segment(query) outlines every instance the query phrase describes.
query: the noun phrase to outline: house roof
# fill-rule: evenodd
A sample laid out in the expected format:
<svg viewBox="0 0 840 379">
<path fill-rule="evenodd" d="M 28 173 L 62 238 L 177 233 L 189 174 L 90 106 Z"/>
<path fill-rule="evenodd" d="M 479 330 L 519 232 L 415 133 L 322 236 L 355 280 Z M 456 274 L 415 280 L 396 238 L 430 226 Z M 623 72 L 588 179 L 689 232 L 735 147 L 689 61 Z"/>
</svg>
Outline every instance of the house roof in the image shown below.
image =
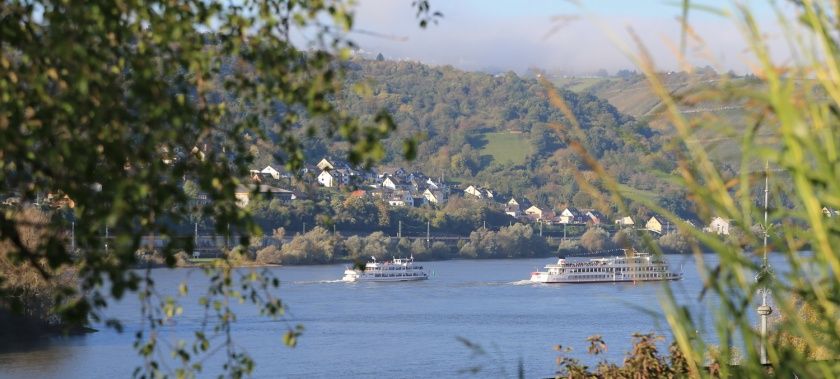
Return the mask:
<svg viewBox="0 0 840 379">
<path fill-rule="evenodd" d="M 293 194 L 292 191 L 268 185 L 261 184 L 259 185 L 255 185 L 243 186 L 241 185 L 236 187 L 236 193 L 243 193 L 254 192 L 255 189 L 260 193 L 266 193 L 283 194 L 287 193 L 289 194 Z"/>
<path fill-rule="evenodd" d="M 400 171 L 405 172 L 405 170 L 400 167 L 396 166 L 382 166 L 377 169 L 378 174 L 381 176 L 389 175 L 392 176 L 396 174 L 396 173 Z"/>
<path fill-rule="evenodd" d="M 600 221 L 606 220 L 606 216 L 600 212 L 596 210 L 591 210 L 586 213 L 589 217 L 593 217 L 596 218 Z"/>
<path fill-rule="evenodd" d="M 563 212 L 568 211 L 574 215 L 575 216 L 580 216 L 581 214 L 580 210 L 574 207 L 567 207 Z"/>
<path fill-rule="evenodd" d="M 390 179 L 390 181 L 396 185 L 400 185 L 404 184 L 402 180 L 399 178 L 395 176 L 389 175 L 387 175 L 382 179 L 384 183 L 384 181 Z"/>
</svg>

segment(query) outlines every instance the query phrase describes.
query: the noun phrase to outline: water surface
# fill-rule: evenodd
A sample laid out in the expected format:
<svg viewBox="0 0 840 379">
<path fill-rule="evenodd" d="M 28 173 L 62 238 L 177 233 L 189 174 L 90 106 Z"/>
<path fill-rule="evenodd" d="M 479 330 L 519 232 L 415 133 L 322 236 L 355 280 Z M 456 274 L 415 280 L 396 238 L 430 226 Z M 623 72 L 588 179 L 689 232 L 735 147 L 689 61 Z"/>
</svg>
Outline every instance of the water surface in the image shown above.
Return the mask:
<svg viewBox="0 0 840 379">
<path fill-rule="evenodd" d="M 423 263 L 434 275 L 429 281 L 396 283 L 344 283 L 335 281 L 342 276 L 344 265 L 281 267 L 271 269 L 283 280 L 279 294 L 290 309 L 286 321 L 271 321 L 246 305 L 237 311 L 238 320 L 234 327 L 235 340 L 257 361 L 254 377 L 322 378 L 331 377 L 472 377 L 464 370 L 481 365 L 480 377 L 513 377 L 521 360 L 528 377 L 551 376 L 556 368 L 554 345 L 570 346 L 584 359 L 587 335 L 601 334 L 609 347 L 606 358 L 619 362 L 629 347 L 634 332 L 670 334 L 660 311 L 661 283 L 577 284 L 530 284 L 527 280 L 531 272 L 556 259 L 529 259 L 525 260 L 460 260 Z M 83 336 L 51 339 L 0 353 L 0 377 L 35 378 L 100 378 L 129 377 L 140 361 L 132 347 L 134 332 L 139 326 L 140 313 L 137 300 L 132 297 L 110 307 L 107 315 L 121 319 L 126 327 L 123 334 L 99 325 L 99 332 Z M 207 281 L 198 269 L 156 269 L 152 273 L 160 291 L 174 294 L 180 282 L 187 281 L 192 289 L 190 297 L 182 301 L 185 313 L 166 329 L 166 340 L 189 339 L 204 317 L 196 302 L 200 286 Z M 677 270 L 684 265 L 685 279 L 669 283 L 678 297 L 698 318 L 707 319 L 715 300 L 699 300 L 701 285 L 691 256 L 670 256 L 669 263 Z M 283 346 L 281 337 L 288 325 L 304 324 L 305 330 L 294 350 Z M 481 345 L 488 354 L 476 356 L 455 337 L 461 337 Z M 222 355 L 207 361 L 203 377 L 217 372 Z M 710 330 L 699 331 L 708 336 L 714 335 Z M 708 262 L 717 257 L 706 255 Z"/>
</svg>

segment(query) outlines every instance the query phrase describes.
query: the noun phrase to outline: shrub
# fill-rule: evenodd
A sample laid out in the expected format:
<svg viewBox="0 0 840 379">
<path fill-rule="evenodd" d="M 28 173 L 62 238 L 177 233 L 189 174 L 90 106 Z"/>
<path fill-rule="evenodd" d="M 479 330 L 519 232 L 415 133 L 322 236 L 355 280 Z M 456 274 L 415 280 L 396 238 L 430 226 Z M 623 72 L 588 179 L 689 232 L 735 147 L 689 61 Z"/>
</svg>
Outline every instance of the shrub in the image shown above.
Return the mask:
<svg viewBox="0 0 840 379">
<path fill-rule="evenodd" d="M 611 240 L 608 232 L 603 229 L 598 227 L 594 227 L 586 231 L 580 238 L 580 246 L 590 252 L 602 251 L 609 248 Z"/>
<path fill-rule="evenodd" d="M 269 264 L 277 264 L 281 263 L 282 259 L 282 250 L 278 249 L 277 245 L 270 245 L 258 251 L 256 255 L 256 260 L 258 263 Z"/>
</svg>

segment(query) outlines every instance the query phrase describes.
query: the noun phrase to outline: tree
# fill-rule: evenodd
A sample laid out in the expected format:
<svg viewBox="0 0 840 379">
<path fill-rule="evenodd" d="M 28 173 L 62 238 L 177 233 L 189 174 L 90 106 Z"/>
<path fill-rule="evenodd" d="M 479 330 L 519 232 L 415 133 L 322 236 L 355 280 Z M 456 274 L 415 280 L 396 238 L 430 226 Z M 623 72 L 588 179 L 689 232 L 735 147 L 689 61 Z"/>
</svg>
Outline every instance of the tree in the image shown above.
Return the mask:
<svg viewBox="0 0 840 379">
<path fill-rule="evenodd" d="M 677 230 L 661 236 L 657 242 L 664 253 L 679 254 L 691 253 L 692 240 L 692 236 L 684 234 Z"/>
<path fill-rule="evenodd" d="M 609 233 L 600 227 L 592 227 L 583 234 L 580 239 L 580 246 L 591 252 L 594 252 L 604 250 L 609 246 L 610 238 Z"/>
<path fill-rule="evenodd" d="M 0 289 L 11 296 L 0 299 L 0 319 L 9 317 L 10 310 L 25 317 L 21 319 L 12 317 L 11 321 L 15 323 L 15 327 L 3 326 L 0 336 L 9 341 L 22 329 L 35 333 L 41 333 L 52 326 L 58 326 L 61 321 L 52 309 L 69 301 L 58 296 L 63 287 L 76 285 L 76 268 L 65 267 L 49 272 L 51 280 L 45 279 L 34 267 L 17 264 L 9 254 L 15 249 L 10 246 L 11 242 L 3 241 L 0 247 L 0 274 L 4 280 L 0 284 Z M 50 223 L 50 214 L 35 207 L 27 207 L 16 211 L 12 215 L 18 226 L 18 234 L 21 238 L 20 243 L 30 249 L 37 250 L 46 238 L 43 234 L 48 230 L 43 227 Z M 59 237 L 65 239 L 69 236 L 63 235 Z"/>
<path fill-rule="evenodd" d="M 71 323 L 100 317 L 98 310 L 133 290 L 143 295 L 147 332 L 163 325 L 170 316 L 154 317 L 166 302 L 154 296 L 152 279 L 131 271 L 143 234 L 174 237 L 176 224 L 185 220 L 189 197 L 180 179 L 189 175 L 212 204 L 203 208 L 203 215 L 214 220 L 217 233 L 224 234 L 228 225 L 244 236 L 240 243 L 247 246 L 247 236 L 261 233 L 250 214 L 236 207 L 235 189 L 260 150 L 251 150 L 251 140 L 267 140 L 269 132 L 262 125 L 267 120 L 280 157 L 292 169 L 300 168 L 304 150 L 294 130 L 340 136 L 348 142 L 348 160 L 367 165 L 383 156 L 381 140 L 396 126 L 384 110 L 364 122 L 338 111 L 332 101 L 340 85 L 342 65 L 336 64 L 354 45 L 344 37 L 353 24 L 353 10 L 340 0 L 280 3 L 262 0 L 247 1 L 245 6 L 219 0 L 127 2 L 100 1 L 66 2 L 13 0 L 3 5 L 0 27 L 0 138 L 2 142 L 1 193 L 19 195 L 23 203 L 31 203 L 46 192 L 61 191 L 78 205 L 72 210 L 80 256 L 71 256 L 62 242 L 66 225 L 57 220 L 47 224 L 40 244 L 23 244 L 19 220 L 5 212 L 0 217 L 4 253 L 14 265 L 26 265 L 47 281 L 61 286 L 58 293 L 71 294 L 56 315 Z M 282 303 L 268 291 L 278 282 L 258 275 L 237 284 L 229 264 L 218 266 L 209 286 L 209 297 L 229 297 L 252 302 L 274 318 L 283 313 Z M 141 333 L 136 343 L 145 361 L 141 375 L 159 376 L 154 333 Z M 247 355 L 228 341 L 226 375 L 237 377 L 249 372 L 254 364 Z M 167 265 L 174 265 L 177 250 L 192 250 L 190 239 L 169 238 L 162 251 Z M 291 43 L 290 33 L 330 19 L 335 27 L 314 28 L 307 41 Z M 441 17 L 424 1 L 417 1 L 417 18 L 423 27 Z M 56 272 L 78 265 L 79 286 L 62 284 Z M 116 242 L 104 256 L 101 235 L 107 227 Z M 220 323 L 230 323 L 231 307 L 215 308 Z M 293 346 L 299 331 L 290 327 L 284 341 Z M 203 342 L 197 355 L 216 351 Z M 14 294 L 4 290 L 0 295 L 5 304 Z M 109 292 L 101 289 L 107 273 Z M 260 291 L 264 296 L 245 296 Z"/>
<path fill-rule="evenodd" d="M 383 57 L 382 53 L 378 53 L 376 57 L 376 60 L 380 62 L 385 60 L 384 55 Z"/>
<path fill-rule="evenodd" d="M 613 237 L 612 240 L 613 245 L 619 248 L 628 249 L 637 249 L 642 247 L 643 243 L 641 236 L 639 236 L 638 232 L 633 229 L 625 229 L 627 228 L 619 230 Z"/>
</svg>

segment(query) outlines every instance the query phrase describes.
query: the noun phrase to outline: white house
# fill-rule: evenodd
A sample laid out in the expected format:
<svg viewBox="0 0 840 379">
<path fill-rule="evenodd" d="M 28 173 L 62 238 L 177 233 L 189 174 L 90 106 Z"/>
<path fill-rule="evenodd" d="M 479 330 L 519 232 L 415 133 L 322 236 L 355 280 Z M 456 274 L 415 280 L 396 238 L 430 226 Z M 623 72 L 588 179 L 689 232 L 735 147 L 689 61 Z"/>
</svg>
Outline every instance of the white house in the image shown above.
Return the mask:
<svg viewBox="0 0 840 379">
<path fill-rule="evenodd" d="M 505 213 L 510 216 L 515 218 L 519 218 L 521 216 L 521 212 L 520 205 L 516 200 L 515 198 L 511 198 L 507 203 L 505 207 Z"/>
<path fill-rule="evenodd" d="M 297 197 L 294 192 L 280 188 L 267 185 L 254 185 L 250 186 L 238 186 L 235 191 L 235 196 L 238 206 L 243 207 L 247 206 L 251 202 L 251 197 L 256 191 L 261 196 L 267 200 L 277 199 L 284 203 L 288 203 L 298 198 Z"/>
<path fill-rule="evenodd" d="M 336 168 L 334 164 L 330 162 L 327 158 L 324 158 L 316 165 L 319 170 L 324 171 L 328 170 L 332 170 Z"/>
<path fill-rule="evenodd" d="M 384 178 L 381 185 L 383 188 L 387 188 L 392 190 L 396 190 L 402 188 L 404 186 L 403 182 L 396 177 L 394 177 L 389 175 Z"/>
<path fill-rule="evenodd" d="M 631 227 L 635 225 L 635 223 L 631 216 L 625 216 L 621 218 L 616 220 L 615 219 L 615 224 L 624 227 Z"/>
<path fill-rule="evenodd" d="M 471 185 L 464 190 L 464 193 L 474 196 L 481 199 L 485 198 L 490 199 L 495 198 L 491 190 Z"/>
<path fill-rule="evenodd" d="M 445 203 L 445 199 L 441 191 L 433 190 L 431 188 L 427 188 L 423 193 L 423 197 L 425 198 L 428 203 L 437 204 L 441 204 Z"/>
<path fill-rule="evenodd" d="M 721 235 L 729 235 L 730 224 L 729 220 L 718 217 L 714 217 L 708 226 L 704 230 L 705 232 L 714 233 Z"/>
<path fill-rule="evenodd" d="M 831 217 L 840 215 L 840 211 L 832 209 L 827 207 L 823 207 L 822 209 L 822 213 L 827 217 L 831 218 Z"/>
<path fill-rule="evenodd" d="M 328 188 L 337 187 L 341 183 L 341 179 L 338 173 L 328 170 L 324 170 L 318 175 L 317 179 L 318 183 L 325 187 L 330 187 Z"/>
<path fill-rule="evenodd" d="M 411 191 L 393 191 L 388 199 L 389 205 L 394 206 L 414 206 L 414 199 L 410 192 Z"/>
<path fill-rule="evenodd" d="M 437 190 L 441 188 L 439 184 L 434 181 L 430 178 L 429 177 L 426 181 L 426 184 L 428 188 L 435 190 Z"/>
<path fill-rule="evenodd" d="M 578 223 L 582 219 L 582 215 L 580 211 L 575 208 L 571 207 L 567 207 L 567 208 L 563 210 L 558 218 L 558 222 L 562 224 L 567 224 Z"/>
<path fill-rule="evenodd" d="M 645 229 L 660 234 L 662 234 L 662 223 L 654 216 L 653 216 L 646 222 L 645 227 Z"/>
<path fill-rule="evenodd" d="M 260 171 L 260 173 L 268 175 L 275 179 L 279 179 L 281 174 L 278 170 L 269 165 Z"/>
<path fill-rule="evenodd" d="M 554 218 L 554 212 L 548 210 L 544 210 L 536 206 L 532 206 L 528 208 L 524 212 L 531 220 L 537 221 L 550 220 Z"/>
</svg>

